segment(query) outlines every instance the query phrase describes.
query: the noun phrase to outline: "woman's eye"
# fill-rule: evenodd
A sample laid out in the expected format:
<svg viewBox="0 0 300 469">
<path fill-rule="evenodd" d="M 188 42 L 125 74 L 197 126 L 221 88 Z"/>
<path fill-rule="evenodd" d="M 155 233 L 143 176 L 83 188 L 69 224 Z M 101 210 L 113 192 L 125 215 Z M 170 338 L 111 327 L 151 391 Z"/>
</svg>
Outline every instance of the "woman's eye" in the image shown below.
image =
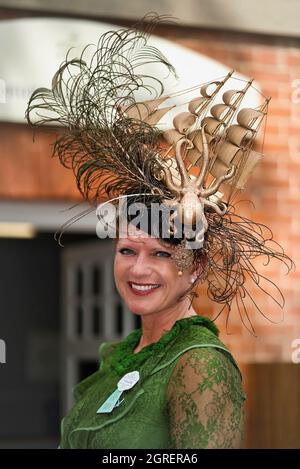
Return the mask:
<svg viewBox="0 0 300 469">
<path fill-rule="evenodd" d="M 171 254 L 165 251 L 159 251 L 154 254 L 159 256 L 157 257 L 171 257 Z"/>
<path fill-rule="evenodd" d="M 118 251 L 122 254 L 127 255 L 133 253 L 133 251 L 131 249 L 127 248 L 122 248 Z"/>
<path fill-rule="evenodd" d="M 118 251 L 123 255 L 130 255 L 134 254 L 134 251 L 132 249 L 128 248 L 122 248 Z M 153 254 L 157 257 L 170 257 L 171 255 L 171 254 L 165 251 L 158 251 Z"/>
</svg>

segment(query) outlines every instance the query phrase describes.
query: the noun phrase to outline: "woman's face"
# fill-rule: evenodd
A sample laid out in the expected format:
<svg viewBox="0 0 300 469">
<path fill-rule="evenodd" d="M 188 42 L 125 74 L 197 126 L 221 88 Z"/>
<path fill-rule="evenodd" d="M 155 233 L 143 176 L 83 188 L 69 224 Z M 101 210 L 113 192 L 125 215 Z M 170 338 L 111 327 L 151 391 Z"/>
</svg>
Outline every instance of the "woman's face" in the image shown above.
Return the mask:
<svg viewBox="0 0 300 469">
<path fill-rule="evenodd" d="M 177 298 L 190 287 L 191 272 L 185 270 L 182 276 L 178 276 L 178 269 L 171 257 L 173 247 L 165 244 L 163 246 L 157 238 L 151 237 L 143 231 L 137 229 L 133 226 L 129 225 L 128 233 L 125 237 L 117 239 L 114 266 L 115 283 L 119 293 L 125 302 L 129 310 L 134 314 L 145 315 L 159 312 L 178 307 Z"/>
</svg>

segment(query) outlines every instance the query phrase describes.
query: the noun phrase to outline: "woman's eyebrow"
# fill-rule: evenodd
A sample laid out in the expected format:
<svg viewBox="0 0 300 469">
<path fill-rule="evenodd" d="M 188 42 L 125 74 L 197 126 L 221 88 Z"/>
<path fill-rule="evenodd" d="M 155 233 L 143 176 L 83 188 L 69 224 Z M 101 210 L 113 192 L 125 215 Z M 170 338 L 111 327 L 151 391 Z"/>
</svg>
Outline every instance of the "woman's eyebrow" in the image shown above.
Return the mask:
<svg viewBox="0 0 300 469">
<path fill-rule="evenodd" d="M 126 244 L 130 245 L 131 244 L 141 244 L 141 243 L 145 244 L 145 242 L 144 241 L 134 240 L 130 240 L 127 238 L 120 238 L 118 241 L 118 243 Z"/>
<path fill-rule="evenodd" d="M 171 248 L 162 246 L 159 246 L 151 248 L 151 250 L 161 251 L 170 252 L 171 252 Z"/>
<path fill-rule="evenodd" d="M 119 239 L 118 244 L 125 245 L 127 245 L 131 247 L 138 247 L 135 245 L 140 244 L 145 244 L 145 241 L 135 240 L 131 240 L 127 238 L 122 238 L 124 239 Z M 154 245 L 148 247 L 147 244 L 145 247 L 150 251 L 163 251 L 170 252 L 172 248 L 168 247 L 164 247 L 159 244 L 155 246 L 152 246 Z"/>
</svg>

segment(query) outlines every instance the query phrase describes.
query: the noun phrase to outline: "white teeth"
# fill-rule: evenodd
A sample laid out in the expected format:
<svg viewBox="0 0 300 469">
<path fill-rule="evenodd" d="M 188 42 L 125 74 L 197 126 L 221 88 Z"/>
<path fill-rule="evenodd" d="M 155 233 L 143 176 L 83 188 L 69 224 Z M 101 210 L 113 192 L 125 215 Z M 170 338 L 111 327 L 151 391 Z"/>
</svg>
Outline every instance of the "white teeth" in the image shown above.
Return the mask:
<svg viewBox="0 0 300 469">
<path fill-rule="evenodd" d="M 140 285 L 134 284 L 132 283 L 131 285 L 133 289 L 141 290 L 143 291 L 152 290 L 150 289 L 158 288 L 159 285 Z"/>
</svg>

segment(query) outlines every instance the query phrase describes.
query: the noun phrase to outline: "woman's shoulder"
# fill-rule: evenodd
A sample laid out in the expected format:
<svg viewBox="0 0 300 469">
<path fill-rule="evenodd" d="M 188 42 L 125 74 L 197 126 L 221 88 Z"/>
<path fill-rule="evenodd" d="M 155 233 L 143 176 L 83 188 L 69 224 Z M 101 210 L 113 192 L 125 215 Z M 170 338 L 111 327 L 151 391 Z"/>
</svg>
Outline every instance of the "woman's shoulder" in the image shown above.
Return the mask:
<svg viewBox="0 0 300 469">
<path fill-rule="evenodd" d="M 242 384 L 242 375 L 238 366 L 231 353 L 226 349 L 210 346 L 205 347 L 200 347 L 190 348 L 180 355 L 174 364 L 168 385 L 168 392 L 171 393 L 176 389 L 178 390 L 178 384 L 181 382 L 185 389 L 190 391 L 198 389 L 201 394 L 205 389 L 213 391 L 220 389 L 232 397 L 235 401 L 242 402 L 246 399 Z"/>
<path fill-rule="evenodd" d="M 205 349 L 209 348 L 211 352 L 217 349 L 227 353 L 230 358 L 235 362 L 229 350 L 219 336 L 219 329 L 213 321 L 203 315 L 195 318 L 189 318 L 178 323 L 181 329 L 171 347 L 170 353 L 176 356 L 183 353 L 188 350 L 195 349 Z"/>
<path fill-rule="evenodd" d="M 220 338 L 218 329 L 214 323 L 206 317 L 202 322 L 200 318 L 190 322 L 187 321 L 170 348 L 166 352 L 164 357 L 156 371 L 172 363 L 179 366 L 184 364 L 193 363 L 199 367 L 203 364 L 209 364 L 214 365 L 221 370 L 226 366 L 239 376 L 240 380 L 243 379 L 238 365 L 232 354 L 228 348 Z M 184 324 L 181 321 L 181 326 Z"/>
<path fill-rule="evenodd" d="M 120 340 L 113 340 L 109 341 L 105 341 L 100 344 L 99 348 L 98 353 L 100 364 L 99 372 L 100 371 L 102 371 L 106 365 L 107 364 L 107 360 L 112 354 L 116 348 L 122 341 Z"/>
<path fill-rule="evenodd" d="M 173 364 L 172 372 L 170 382 L 178 382 L 178 379 L 184 382 L 195 383 L 196 380 L 201 386 L 208 387 L 213 387 L 213 385 L 224 383 L 234 389 L 238 398 L 244 400 L 245 396 L 242 387 L 242 375 L 239 366 L 228 347 L 224 343 L 219 336 L 219 330 L 211 326 L 211 320 L 210 322 L 195 324 L 183 331 L 174 344 L 174 348 L 171 352 Z"/>
</svg>

